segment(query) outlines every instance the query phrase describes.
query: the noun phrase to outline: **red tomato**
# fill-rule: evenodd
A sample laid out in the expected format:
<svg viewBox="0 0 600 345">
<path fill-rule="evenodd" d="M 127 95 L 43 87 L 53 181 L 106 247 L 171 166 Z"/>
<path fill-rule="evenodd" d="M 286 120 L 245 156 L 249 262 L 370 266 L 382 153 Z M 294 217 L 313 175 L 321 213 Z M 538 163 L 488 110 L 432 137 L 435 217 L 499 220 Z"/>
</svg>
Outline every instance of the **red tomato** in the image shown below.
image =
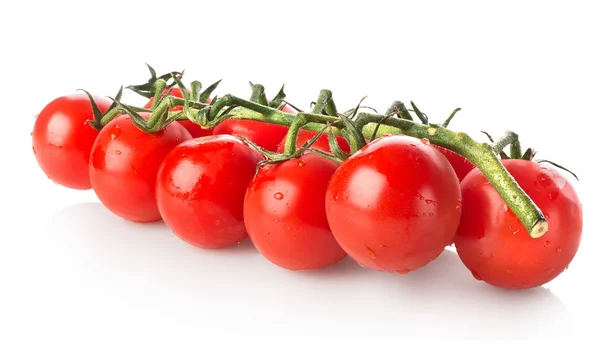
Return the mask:
<svg viewBox="0 0 600 345">
<path fill-rule="evenodd" d="M 448 160 L 427 141 L 405 136 L 383 136 L 371 142 L 342 163 L 331 179 L 326 196 L 326 213 L 332 232 L 340 245 L 350 256 L 364 266 L 376 270 L 404 274 L 421 267 L 438 257 L 455 234 L 460 218 L 461 208 L 459 183 Z"/>
<path fill-rule="evenodd" d="M 456 174 L 459 181 L 462 181 L 469 172 L 475 168 L 474 164 L 472 163 L 464 157 L 448 149 L 438 146 L 432 145 L 437 149 L 445 156 L 452 166 Z"/>
<path fill-rule="evenodd" d="M 327 133 L 322 133 L 319 137 L 313 144 L 311 148 L 320 150 L 327 153 L 331 153 Z M 317 133 L 317 132 L 301 129 L 298 133 L 297 142 L 297 147 L 301 147 L 305 143 L 311 140 Z M 341 136 L 336 137 L 337 142 L 340 147 L 344 152 L 349 153 L 351 148 L 345 138 Z M 276 153 L 283 153 L 285 148 L 286 135 L 285 135 L 279 144 L 278 144 Z"/>
<path fill-rule="evenodd" d="M 193 138 L 211 135 L 212 133 L 212 129 L 204 129 L 200 126 L 189 120 L 176 121 L 179 123 L 191 134 Z M 183 98 L 182 92 L 179 88 L 173 87 L 170 95 L 176 97 Z M 153 103 L 154 97 L 151 97 L 146 105 L 144 105 L 144 108 L 150 109 Z M 168 110 L 173 111 L 183 111 L 184 106 L 176 106 Z M 168 88 L 162 93 L 164 94 L 168 92 Z M 211 102 L 208 99 L 207 102 Z"/>
<path fill-rule="evenodd" d="M 287 133 L 288 127 L 286 126 L 256 121 L 241 120 L 229 119 L 214 127 L 213 134 L 227 134 L 240 136 L 249 140 L 260 147 L 270 151 L 276 151 L 278 145 Z M 286 105 L 282 111 L 292 114 L 297 113 L 294 109 Z"/>
<path fill-rule="evenodd" d="M 90 151 L 98 132 L 85 122 L 94 118 L 91 104 L 87 95 L 82 93 L 60 97 L 47 104 L 37 117 L 32 134 L 33 151 L 39 166 L 46 175 L 57 184 L 73 189 L 86 190 L 91 188 L 88 171 Z M 94 100 L 103 114 L 109 108 L 112 102 L 108 98 L 93 96 Z"/>
<path fill-rule="evenodd" d="M 179 238 L 193 245 L 204 248 L 220 248 L 232 245 L 247 237 L 243 217 L 243 205 L 245 192 L 256 171 L 257 164 L 265 157 L 240 139 L 229 135 L 220 135 L 193 139 L 178 146 L 165 158 L 159 170 L 156 191 L 158 206 L 165 222 Z"/>
<path fill-rule="evenodd" d="M 463 212 L 455 240 L 455 245 L 460 258 L 475 277 L 495 286 L 512 289 L 530 288 L 542 285 L 552 280 L 565 270 L 577 252 L 582 234 L 582 207 L 577 195 L 571 184 L 554 168 L 542 166 L 538 163 L 524 160 L 502 160 L 503 164 L 521 187 L 531 198 L 542 211 L 549 223 L 549 231 L 541 237 L 534 239 L 529 236 L 526 229 L 479 170 L 475 169 L 467 175 L 461 184 L 463 199 Z"/>
<path fill-rule="evenodd" d="M 325 213 L 325 194 L 329 180 L 339 164 L 310 152 L 298 158 L 292 159 L 276 165 L 266 165 L 261 168 L 247 189 L 244 205 L 244 219 L 249 236 L 257 249 L 271 262 L 281 267 L 291 270 L 307 270 L 323 268 L 335 264 L 347 255 L 338 244 L 330 230 Z"/>
<path fill-rule="evenodd" d="M 149 222 L 156 221 L 161 219 L 155 199 L 155 189 L 157 174 L 161 161 L 171 149 L 181 142 L 191 139 L 191 136 L 184 127 L 175 122 L 170 124 L 163 130 L 155 134 L 148 134 L 138 129 L 128 116 L 120 116 L 107 124 L 100 132 L 93 146 L 90 158 L 89 174 L 92 186 L 99 199 L 110 211 L 123 218 L 137 222 Z"/>
</svg>

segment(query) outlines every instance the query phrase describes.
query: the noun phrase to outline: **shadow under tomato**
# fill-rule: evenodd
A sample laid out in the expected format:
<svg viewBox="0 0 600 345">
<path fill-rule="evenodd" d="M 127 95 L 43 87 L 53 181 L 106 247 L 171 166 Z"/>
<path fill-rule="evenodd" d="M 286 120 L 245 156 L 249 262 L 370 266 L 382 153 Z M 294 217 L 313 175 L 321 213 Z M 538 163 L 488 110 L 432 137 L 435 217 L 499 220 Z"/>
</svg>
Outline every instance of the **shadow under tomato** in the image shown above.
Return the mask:
<svg viewBox="0 0 600 345">
<path fill-rule="evenodd" d="M 521 291 L 511 291 L 495 288 L 474 279 L 452 250 L 447 249 L 429 265 L 405 275 L 382 273 L 361 267 L 349 257 L 323 270 L 294 272 L 275 266 L 256 251 L 249 239 L 227 249 L 202 250 L 180 240 L 163 223 L 139 224 L 125 221 L 111 214 L 100 203 L 84 203 L 69 206 L 56 214 L 47 227 L 45 240 L 52 252 L 44 266 L 48 276 L 61 276 L 65 270 L 96 298 L 101 298 L 106 291 L 112 291 L 111 297 L 126 300 L 134 298 L 154 306 L 164 314 L 171 315 L 177 323 L 188 321 L 176 318 L 181 308 L 212 314 L 212 322 L 232 325 L 251 323 L 258 334 L 268 333 L 274 323 L 283 332 L 302 332 L 307 329 L 320 334 L 342 335 L 350 339 L 387 339 L 401 335 L 402 339 L 519 339 L 554 340 L 571 335 L 571 324 L 565 306 L 552 292 L 544 288 Z M 71 284 L 69 279 L 60 284 Z M 120 310 L 126 307 L 117 305 Z"/>
</svg>

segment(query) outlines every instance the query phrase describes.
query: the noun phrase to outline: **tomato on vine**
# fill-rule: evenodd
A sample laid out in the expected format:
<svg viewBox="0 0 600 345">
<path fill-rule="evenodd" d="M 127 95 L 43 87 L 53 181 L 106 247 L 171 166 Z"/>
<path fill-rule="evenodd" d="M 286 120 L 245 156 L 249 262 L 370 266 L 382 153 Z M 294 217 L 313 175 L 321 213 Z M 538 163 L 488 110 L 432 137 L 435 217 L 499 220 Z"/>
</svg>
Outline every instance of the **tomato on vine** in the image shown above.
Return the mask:
<svg viewBox="0 0 600 345">
<path fill-rule="evenodd" d="M 325 195 L 329 179 L 340 164 L 313 153 L 309 152 L 279 164 L 265 164 L 259 170 L 247 189 L 244 205 L 244 218 L 248 233 L 257 250 L 271 262 L 281 267 L 291 270 L 306 270 L 319 269 L 335 264 L 347 255 L 336 241 L 329 227 L 325 211 Z"/>
<path fill-rule="evenodd" d="M 93 129 L 87 121 L 94 119 L 91 101 L 85 93 L 64 96 L 55 99 L 45 106 L 36 119 L 32 135 L 32 148 L 38 164 L 44 173 L 57 184 L 73 189 L 82 190 L 89 190 L 91 186 L 88 170 L 90 153 L 95 139 L 98 134 L 97 130 Z M 106 97 L 92 96 L 100 111 L 105 112 L 113 102 Z"/>
<path fill-rule="evenodd" d="M 421 140 L 406 136 L 383 136 L 371 142 L 342 163 L 331 179 L 326 196 L 326 208 L 327 218 L 335 238 L 348 255 L 364 266 L 376 270 L 404 274 L 422 267 L 440 255 L 455 234 L 461 214 L 460 189 L 456 176 L 448 160 L 425 139 Z"/>
<path fill-rule="evenodd" d="M 549 224 L 548 232 L 540 238 L 531 238 L 522 224 L 478 168 L 468 174 L 461 184 L 463 199 L 463 210 L 459 227 L 454 241 L 459 257 L 476 279 L 481 280 L 495 286 L 512 289 L 522 289 L 540 286 L 554 279 L 565 270 L 574 257 L 578 249 L 582 234 L 582 206 L 574 189 L 567 179 L 555 169 L 530 160 L 512 159 L 501 161 L 520 186 L 543 212 Z"/>
<path fill-rule="evenodd" d="M 226 134 L 240 136 L 254 143 L 260 147 L 269 151 L 276 151 L 278 145 L 286 135 L 288 130 L 287 126 L 276 124 L 264 122 L 243 120 L 233 119 L 229 119 L 216 126 L 213 130 L 213 134 Z M 281 111 L 292 114 L 296 114 L 296 110 L 287 104 Z"/>
<path fill-rule="evenodd" d="M 327 153 L 331 153 L 328 136 L 328 134 L 323 132 L 311 146 L 311 148 L 319 150 Z M 303 129 L 299 129 L 296 143 L 298 148 L 304 144 L 312 139 L 318 132 Z M 341 150 L 347 153 L 350 153 L 350 147 L 346 139 L 342 136 L 336 136 L 336 140 Z M 284 136 L 280 143 L 278 144 L 276 152 L 283 153 L 285 149 L 286 136 Z"/>
<path fill-rule="evenodd" d="M 203 248 L 221 248 L 233 245 L 247 237 L 243 214 L 244 197 L 246 190 L 256 171 L 257 164 L 265 157 L 239 138 L 229 135 L 214 135 L 190 140 L 175 147 L 165 158 L 159 169 L 156 190 L 156 198 L 160 212 L 165 222 L 179 238 L 193 245 Z"/>
<path fill-rule="evenodd" d="M 165 128 L 154 134 L 144 132 L 136 127 L 128 115 L 121 115 L 107 124 L 100 132 L 92 148 L 90 158 L 89 173 L 91 184 L 100 201 L 113 213 L 125 219 L 137 222 L 150 222 L 160 220 L 161 216 L 158 210 L 155 197 L 155 189 L 157 173 L 162 160 L 175 146 L 184 141 L 191 139 L 191 135 L 183 126 L 176 122 L 171 123 Z M 147 118 L 148 114 L 140 114 Z"/>
<path fill-rule="evenodd" d="M 214 129 L 204 129 L 200 126 L 193 122 L 189 120 L 179 120 L 178 122 L 190 133 L 193 138 L 211 135 Z M 183 98 L 181 90 L 176 87 L 170 88 L 171 92 L 170 95 L 176 97 Z M 148 102 L 143 107 L 147 109 L 150 109 L 154 101 L 154 97 L 151 97 Z M 168 110 L 170 111 L 183 111 L 184 107 L 182 106 L 176 106 Z M 162 93 L 163 95 L 167 93 L 170 89 L 165 89 Z M 210 99 L 206 102 L 210 104 Z"/>
<path fill-rule="evenodd" d="M 445 156 L 452 166 L 460 183 L 468 173 L 475 168 L 475 165 L 468 160 L 464 157 L 455 152 L 440 146 L 432 145 Z"/>
</svg>

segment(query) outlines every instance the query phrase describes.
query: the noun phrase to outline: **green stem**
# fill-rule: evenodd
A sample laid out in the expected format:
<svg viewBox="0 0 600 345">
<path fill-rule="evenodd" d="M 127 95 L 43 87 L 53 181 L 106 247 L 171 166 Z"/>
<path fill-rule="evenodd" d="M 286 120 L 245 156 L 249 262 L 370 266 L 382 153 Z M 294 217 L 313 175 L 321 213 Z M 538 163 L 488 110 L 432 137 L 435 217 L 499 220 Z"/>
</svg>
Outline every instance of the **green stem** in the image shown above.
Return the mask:
<svg viewBox="0 0 600 345">
<path fill-rule="evenodd" d="M 518 135 L 514 132 L 510 131 L 506 131 L 504 135 L 499 139 L 494 142 L 493 146 L 492 146 L 495 153 L 498 154 L 502 151 L 509 145 L 513 146 L 513 144 L 519 141 Z M 520 143 L 519 145 L 519 151 L 520 149 Z"/>
<path fill-rule="evenodd" d="M 455 132 L 436 125 L 423 125 L 407 120 L 390 117 L 382 121 L 380 116 L 364 113 L 360 113 L 356 124 L 362 129 L 365 136 L 372 135 L 377 123 L 381 121 L 384 125 L 376 136 L 380 136 L 385 133 L 396 134 L 402 134 L 418 138 L 426 138 L 432 143 L 449 149 L 465 157 L 481 170 L 488 180 L 527 229 L 532 238 L 538 238 L 547 232 L 548 224 L 542 212 L 527 195 L 508 172 L 496 156 L 497 153 L 493 147 L 486 143 L 477 143 L 464 132 Z"/>
<path fill-rule="evenodd" d="M 321 90 L 319 94 L 318 98 L 313 108 L 312 113 L 317 114 L 322 114 L 325 110 L 327 106 L 327 104 L 332 98 L 332 92 L 329 90 Z"/>
</svg>

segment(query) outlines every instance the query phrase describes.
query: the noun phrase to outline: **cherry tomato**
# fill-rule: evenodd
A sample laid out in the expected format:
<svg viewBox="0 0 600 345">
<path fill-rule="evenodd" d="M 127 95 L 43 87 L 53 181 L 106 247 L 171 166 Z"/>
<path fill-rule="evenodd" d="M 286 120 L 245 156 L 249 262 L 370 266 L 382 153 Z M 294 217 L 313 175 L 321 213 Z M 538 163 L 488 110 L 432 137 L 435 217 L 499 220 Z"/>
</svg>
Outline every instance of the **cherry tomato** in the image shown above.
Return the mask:
<svg viewBox="0 0 600 345">
<path fill-rule="evenodd" d="M 120 116 L 107 124 L 100 132 L 92 148 L 90 159 L 89 174 L 92 186 L 100 201 L 113 213 L 125 219 L 137 222 L 149 222 L 156 221 L 161 219 L 155 199 L 155 189 L 157 174 L 161 161 L 171 149 L 181 142 L 191 139 L 191 136 L 183 126 L 176 122 L 170 124 L 160 132 L 153 134 L 146 133 L 138 129 L 128 116 Z"/>
<path fill-rule="evenodd" d="M 249 140 L 260 147 L 270 151 L 276 151 L 278 145 L 286 135 L 288 130 L 287 126 L 256 121 L 229 119 L 214 127 L 213 134 L 227 134 L 240 136 Z M 281 111 L 293 114 L 297 113 L 294 109 L 287 105 Z"/>
<path fill-rule="evenodd" d="M 327 153 L 331 153 L 327 133 L 322 133 L 318 138 L 313 144 L 311 148 L 319 150 Z M 311 140 L 317 133 L 317 132 L 302 129 L 298 131 L 297 143 L 297 147 L 301 146 L 305 143 Z M 350 147 L 348 143 L 344 137 L 340 136 L 336 136 L 337 143 L 344 152 L 349 153 L 350 151 Z M 279 144 L 278 144 L 276 153 L 283 153 L 285 148 L 286 135 L 285 135 Z"/>
<path fill-rule="evenodd" d="M 313 153 L 308 152 L 300 157 L 275 165 L 263 165 L 247 189 L 244 205 L 244 215 L 247 231 L 256 248 L 271 262 L 281 267 L 291 270 L 307 270 L 323 268 L 335 264 L 347 255 L 338 244 L 330 230 L 325 213 L 325 195 L 328 183 L 339 164 Z"/>
<path fill-rule="evenodd" d="M 472 163 L 464 157 L 448 149 L 438 146 L 432 145 L 437 149 L 445 156 L 452 166 L 460 183 L 468 173 L 475 168 L 474 164 Z"/>
<path fill-rule="evenodd" d="M 82 190 L 87 190 L 91 188 L 88 171 L 90 151 L 98 132 L 85 121 L 93 119 L 93 113 L 91 104 L 87 95 L 82 93 L 60 97 L 55 99 L 47 105 L 43 109 L 37 117 L 32 134 L 33 150 L 38 164 L 44 173 L 57 184 L 73 189 Z M 93 96 L 98 108 L 104 113 L 112 103 L 108 98 Z"/>
<path fill-rule="evenodd" d="M 538 163 L 524 160 L 502 160 L 503 164 L 520 186 L 543 212 L 549 223 L 549 231 L 540 238 L 533 239 L 516 216 L 479 170 L 475 169 L 467 175 L 461 184 L 463 199 L 463 211 L 460 224 L 454 241 L 459 257 L 476 278 L 495 286 L 512 289 L 530 288 L 542 285 L 552 280 L 565 270 L 577 252 L 582 234 L 582 206 L 572 185 L 555 168 L 542 166 Z"/>
<path fill-rule="evenodd" d="M 326 196 L 326 213 L 333 235 L 348 255 L 364 266 L 376 270 L 404 274 L 424 266 L 441 254 L 456 232 L 461 213 L 460 188 L 454 172 L 447 159 L 427 141 L 405 136 L 383 136 L 371 142 L 342 163 L 331 179 Z"/>
<path fill-rule="evenodd" d="M 211 135 L 213 130 L 214 129 L 204 129 L 200 126 L 189 120 L 176 121 L 179 123 L 191 134 L 193 138 Z M 182 92 L 179 88 L 173 87 L 170 95 L 176 97 L 183 98 Z M 144 105 L 144 108 L 150 109 L 152 105 L 154 98 L 155 97 L 151 97 L 146 105 Z M 182 111 L 184 106 L 176 106 L 168 110 L 173 111 Z M 168 88 L 162 93 L 164 94 L 168 92 Z M 211 102 L 208 99 L 207 102 Z"/>
<path fill-rule="evenodd" d="M 265 158 L 260 153 L 239 138 L 229 135 L 218 135 L 194 139 L 181 144 L 171 151 L 164 160 L 159 171 L 156 190 L 158 206 L 165 222 L 179 238 L 193 245 L 203 248 L 220 248 L 232 245 L 247 237 L 243 216 L 243 205 L 245 192 L 256 171 L 257 164 Z"/>
</svg>

